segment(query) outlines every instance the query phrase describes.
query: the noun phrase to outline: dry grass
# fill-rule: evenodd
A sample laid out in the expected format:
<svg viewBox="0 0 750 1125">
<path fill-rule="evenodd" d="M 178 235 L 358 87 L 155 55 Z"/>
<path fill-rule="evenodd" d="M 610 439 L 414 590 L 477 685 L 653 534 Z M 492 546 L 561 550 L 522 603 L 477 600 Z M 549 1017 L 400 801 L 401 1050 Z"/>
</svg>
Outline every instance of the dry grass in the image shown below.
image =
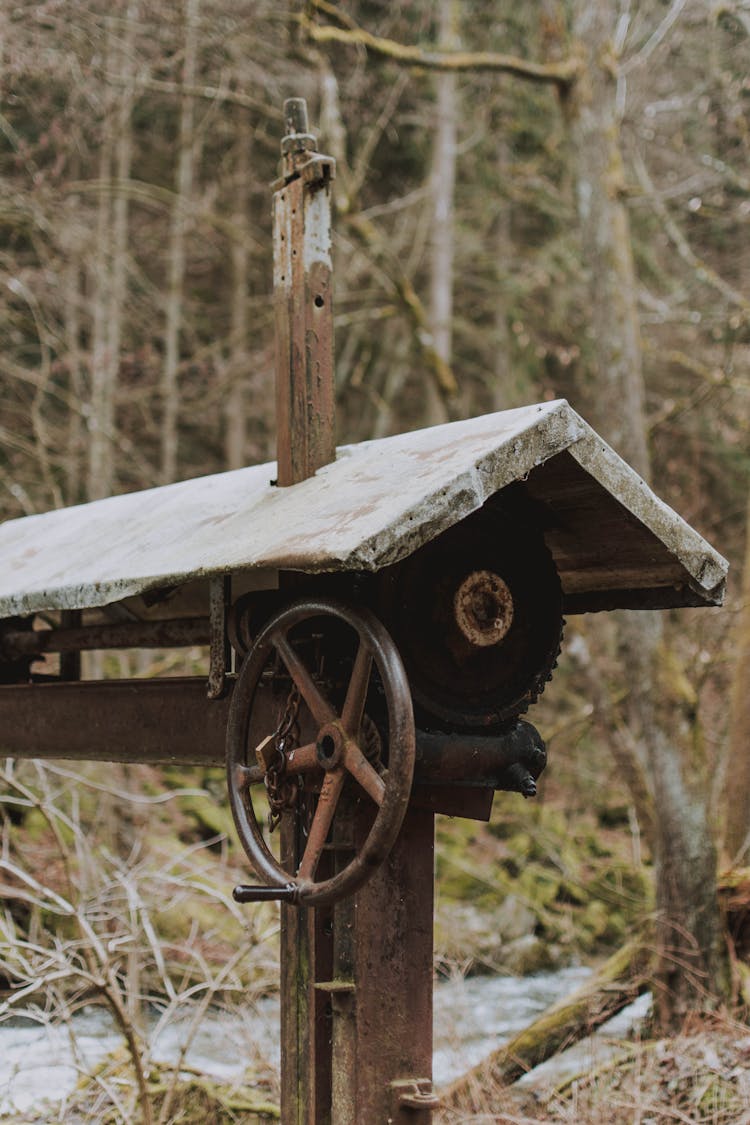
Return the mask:
<svg viewBox="0 0 750 1125">
<path fill-rule="evenodd" d="M 437 1125 L 525 1125 L 534 1121 L 557 1125 L 750 1125 L 750 1027 L 725 1018 L 716 1017 L 692 1021 L 677 1038 L 628 1044 L 617 1060 L 550 1090 L 536 1087 L 487 1088 L 476 1097 L 472 1113 L 448 1111 L 438 1116 Z"/>
</svg>

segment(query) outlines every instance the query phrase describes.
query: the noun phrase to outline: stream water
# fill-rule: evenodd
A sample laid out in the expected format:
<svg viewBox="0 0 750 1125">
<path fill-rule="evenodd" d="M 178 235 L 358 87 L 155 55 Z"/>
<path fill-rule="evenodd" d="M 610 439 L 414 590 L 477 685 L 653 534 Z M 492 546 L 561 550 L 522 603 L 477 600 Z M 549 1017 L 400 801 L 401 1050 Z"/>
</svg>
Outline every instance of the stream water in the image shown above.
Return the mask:
<svg viewBox="0 0 750 1125">
<path fill-rule="evenodd" d="M 527 1024 L 548 1005 L 573 991 L 591 972 L 586 968 L 570 968 L 526 977 L 477 977 L 439 982 L 435 990 L 435 1033 L 434 1078 L 438 1087 L 458 1076 Z M 92 1006 L 76 1014 L 69 1025 L 39 1023 L 29 1018 L 18 1018 L 0 1025 L 0 1114 L 12 1112 L 23 1114 L 47 1101 L 63 1101 L 73 1089 L 81 1073 L 89 1071 L 123 1042 L 108 1011 Z M 250 1006 L 241 1015 L 212 1010 L 205 1015 L 181 1065 L 223 1079 L 239 1078 L 252 1062 L 278 1067 L 279 998 L 265 998 Z M 180 1058 L 186 1038 L 192 1029 L 189 1014 L 160 1026 L 155 1019 L 151 1037 L 153 1057 L 162 1063 L 176 1063 Z M 572 1064 L 580 1068 L 587 1065 L 578 1048 L 579 1056 Z M 624 1031 L 628 1015 L 619 1021 Z"/>
</svg>

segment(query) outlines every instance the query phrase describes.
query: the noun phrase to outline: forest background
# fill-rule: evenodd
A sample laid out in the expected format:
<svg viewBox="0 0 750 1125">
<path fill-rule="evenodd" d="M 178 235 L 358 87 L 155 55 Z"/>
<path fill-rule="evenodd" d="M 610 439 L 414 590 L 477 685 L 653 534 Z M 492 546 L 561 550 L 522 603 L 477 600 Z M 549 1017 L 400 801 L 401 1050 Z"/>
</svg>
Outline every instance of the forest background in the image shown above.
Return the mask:
<svg viewBox="0 0 750 1125">
<path fill-rule="evenodd" d="M 664 1025 L 742 992 L 718 908 L 716 865 L 742 865 L 750 816 L 748 655 L 750 651 L 750 566 L 746 566 L 750 328 L 749 6 L 745 0 L 543 1 L 522 5 L 487 0 L 292 4 L 198 0 L 180 2 L 52 0 L 4 5 L 0 17 L 0 464 L 0 517 L 9 518 L 274 458 L 270 184 L 277 174 L 284 97 L 305 96 L 320 149 L 336 156 L 334 260 L 338 441 L 352 442 L 546 399 L 566 397 L 733 563 L 726 609 L 629 615 L 620 623 L 576 617 L 569 622 L 561 666 L 536 716 L 552 758 L 539 807 L 501 801 L 489 830 L 443 825 L 438 873 L 444 899 L 465 902 L 468 929 L 477 900 L 496 909 L 521 891 L 537 956 L 606 952 L 657 908 L 656 943 Z M 102 774 L 92 767 L 74 804 L 87 831 L 94 824 L 120 873 L 176 833 L 175 850 L 208 840 L 211 863 L 235 863 L 220 785 L 211 774 L 178 778 L 123 766 L 107 799 L 101 798 Z M 15 808 L 15 862 L 35 879 L 62 842 L 31 814 L 50 807 L 50 782 L 7 765 L 5 776 Z M 441 956 L 499 967 L 500 952 L 439 934 Z M 127 654 L 99 669 L 110 675 L 182 669 L 179 658 L 164 652 L 152 664 Z M 219 956 L 236 941 L 205 908 L 201 953 Z M 170 805 L 157 842 L 152 801 L 170 782 L 192 791 Z M 157 930 L 175 944 L 187 942 L 161 917 Z M 13 934 L 35 915 L 14 911 Z"/>
</svg>

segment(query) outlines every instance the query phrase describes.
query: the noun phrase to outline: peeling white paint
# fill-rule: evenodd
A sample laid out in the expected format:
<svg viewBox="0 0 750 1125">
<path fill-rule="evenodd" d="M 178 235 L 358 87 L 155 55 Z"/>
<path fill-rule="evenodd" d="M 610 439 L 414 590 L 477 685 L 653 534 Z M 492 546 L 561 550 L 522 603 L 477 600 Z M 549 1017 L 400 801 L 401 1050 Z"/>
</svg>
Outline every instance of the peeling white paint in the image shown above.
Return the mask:
<svg viewBox="0 0 750 1125">
<path fill-rule="evenodd" d="M 303 195 L 305 211 L 303 237 L 303 267 L 307 274 L 314 263 L 320 262 L 332 270 L 331 247 L 330 189 L 327 185 L 314 191 L 305 191 Z"/>
<path fill-rule="evenodd" d="M 213 574 L 264 569 L 295 569 L 303 571 L 377 570 L 404 557 L 481 506 L 492 495 L 566 449 L 601 487 L 603 499 L 609 492 L 656 536 L 666 562 L 683 567 L 685 580 L 708 595 L 723 582 L 728 564 L 704 539 L 662 502 L 562 399 L 338 449 L 336 462 L 322 468 L 313 478 L 287 488 L 273 487 L 274 462 L 6 522 L 0 528 L 0 617 L 46 609 L 96 607 L 151 589 Z M 623 520 L 621 538 L 630 535 L 630 525 Z M 610 547 L 616 560 L 618 539 Z"/>
<path fill-rule="evenodd" d="M 288 190 L 280 190 L 274 194 L 273 233 L 273 271 L 274 291 L 278 292 L 291 290 L 293 280 L 292 269 L 291 207 Z"/>
</svg>

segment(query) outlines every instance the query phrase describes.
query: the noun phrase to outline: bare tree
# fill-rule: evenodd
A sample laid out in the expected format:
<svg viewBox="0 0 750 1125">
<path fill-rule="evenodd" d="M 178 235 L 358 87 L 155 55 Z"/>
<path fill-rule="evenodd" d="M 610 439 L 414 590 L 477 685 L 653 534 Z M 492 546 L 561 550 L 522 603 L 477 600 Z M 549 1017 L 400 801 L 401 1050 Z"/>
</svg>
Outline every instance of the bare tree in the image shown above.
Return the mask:
<svg viewBox="0 0 750 1125">
<path fill-rule="evenodd" d="M 178 429 L 179 399 L 178 376 L 180 356 L 180 342 L 183 319 L 183 295 L 186 264 L 186 236 L 192 199 L 195 158 L 194 99 L 191 88 L 195 86 L 199 28 L 200 0 L 186 0 L 184 56 L 182 82 L 185 89 L 180 102 L 179 148 L 174 201 L 172 211 L 168 263 L 168 277 L 166 303 L 165 350 L 161 389 L 163 415 L 161 430 L 161 482 L 167 484 L 176 478 L 178 464 Z"/>
<path fill-rule="evenodd" d="M 662 651 L 662 628 L 659 616 L 647 612 L 623 614 L 619 623 L 620 649 L 628 685 L 625 713 L 635 746 L 643 752 L 657 814 L 654 819 L 657 913 L 657 1011 L 662 1027 L 678 1027 L 688 1011 L 716 1005 L 728 998 L 730 985 L 727 954 L 717 896 L 716 850 L 709 823 L 705 786 L 701 777 L 691 779 L 668 701 L 657 701 L 655 688 Z M 597 384 L 592 410 L 596 426 L 646 480 L 650 475 L 637 299 L 618 125 L 616 66 L 612 42 L 618 15 L 612 0 L 581 0 L 576 5 L 574 32 L 586 64 L 573 92 L 572 129 L 576 161 L 583 257 L 588 273 Z"/>
<path fill-rule="evenodd" d="M 118 92 L 105 85 L 104 97 L 103 133 L 99 161 L 99 197 L 96 228 L 96 265 L 93 280 L 93 324 L 91 366 L 91 400 L 89 417 L 90 439 L 87 493 L 90 500 L 112 494 L 114 482 L 113 439 L 115 427 L 115 408 L 126 285 L 128 218 L 127 182 L 129 178 L 132 155 L 131 117 L 134 98 L 133 75 L 133 47 L 138 5 L 130 0 L 122 22 L 115 16 L 107 17 L 107 70 L 121 70 L 123 83 Z"/>
<path fill-rule="evenodd" d="M 723 846 L 731 862 L 737 865 L 747 865 L 750 846 L 750 756 L 747 751 L 750 738 L 750 692 L 748 692 L 747 671 L 750 660 L 750 504 L 746 519 L 746 543 L 741 600 L 735 635 L 735 664 L 731 691 L 726 796 L 726 816 Z"/>
<path fill-rule="evenodd" d="M 235 153 L 233 232 L 231 252 L 232 270 L 231 313 L 228 366 L 230 384 L 225 407 L 225 455 L 227 467 L 233 469 L 243 467 L 246 458 L 249 367 L 248 340 L 248 296 L 250 253 L 249 230 L 251 132 L 249 113 L 240 108 L 237 112 L 237 127 Z"/>
<path fill-rule="evenodd" d="M 431 209 L 429 317 L 435 352 L 447 365 L 451 365 L 454 268 L 454 197 L 457 157 L 458 100 L 457 78 L 455 74 L 447 72 L 436 75 L 436 116 L 431 177 Z M 438 0 L 438 45 L 441 50 L 457 51 L 459 44 L 458 18 L 459 10 L 456 0 Z M 433 380 L 426 382 L 425 421 L 429 424 L 447 421 L 448 416 L 444 399 L 440 396 Z"/>
</svg>

